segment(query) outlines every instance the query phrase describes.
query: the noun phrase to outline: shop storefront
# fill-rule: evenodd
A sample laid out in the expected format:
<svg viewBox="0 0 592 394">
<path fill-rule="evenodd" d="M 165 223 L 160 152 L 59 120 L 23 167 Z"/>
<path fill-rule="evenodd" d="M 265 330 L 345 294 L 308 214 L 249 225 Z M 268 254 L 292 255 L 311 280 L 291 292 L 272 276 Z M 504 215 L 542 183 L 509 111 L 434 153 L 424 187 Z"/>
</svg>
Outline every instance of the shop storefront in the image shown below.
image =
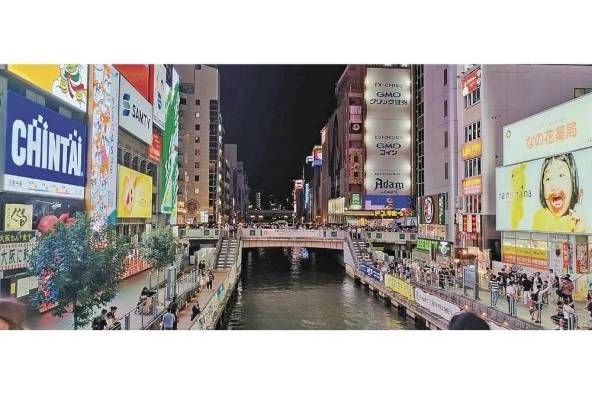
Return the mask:
<svg viewBox="0 0 592 394">
<path fill-rule="evenodd" d="M 575 285 L 574 299 L 583 299 L 591 283 L 590 272 L 592 221 L 592 173 L 589 169 L 592 155 L 592 128 L 587 127 L 589 114 L 592 110 L 592 95 L 586 95 L 541 113 L 504 127 L 504 166 L 496 169 L 496 227 L 502 233 L 502 263 L 515 266 L 525 272 L 544 272 L 552 268 L 560 277 L 569 274 Z"/>
</svg>

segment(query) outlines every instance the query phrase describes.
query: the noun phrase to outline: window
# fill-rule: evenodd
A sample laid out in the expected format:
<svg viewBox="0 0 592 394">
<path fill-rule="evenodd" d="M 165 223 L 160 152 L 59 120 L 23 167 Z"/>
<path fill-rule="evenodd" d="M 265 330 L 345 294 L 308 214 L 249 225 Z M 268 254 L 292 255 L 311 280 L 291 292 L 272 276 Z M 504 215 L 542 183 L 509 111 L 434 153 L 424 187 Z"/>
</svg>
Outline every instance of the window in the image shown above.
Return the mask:
<svg viewBox="0 0 592 394">
<path fill-rule="evenodd" d="M 195 118 L 200 118 L 200 113 L 198 112 L 195 113 Z"/>
<path fill-rule="evenodd" d="M 195 124 L 195 130 L 198 131 L 200 130 L 200 125 L 199 124 Z"/>
<path fill-rule="evenodd" d="M 195 149 L 195 154 L 196 156 L 200 156 L 200 150 L 199 149 Z"/>
<path fill-rule="evenodd" d="M 195 137 L 195 143 L 200 143 L 200 137 Z"/>
<path fill-rule="evenodd" d="M 186 103 L 186 99 L 182 97 L 180 99 L 180 103 L 181 105 L 185 105 Z"/>
<path fill-rule="evenodd" d="M 575 88 L 574 91 L 574 98 L 577 98 L 584 95 L 589 93 L 592 92 L 592 88 Z"/>
<path fill-rule="evenodd" d="M 444 133 L 444 148 L 447 148 L 448 146 L 448 133 L 446 130 Z"/>
<path fill-rule="evenodd" d="M 447 100 L 444 100 L 444 116 L 445 118 L 448 114 L 448 109 Z"/>
<path fill-rule="evenodd" d="M 481 157 L 478 157 L 467 160 L 464 161 L 464 176 L 465 178 L 470 177 L 477 176 L 481 175 Z"/>
<path fill-rule="evenodd" d="M 195 105 L 198 106 L 200 105 L 200 100 L 198 99 L 195 100 Z"/>
<path fill-rule="evenodd" d="M 195 168 L 200 168 L 200 163 L 199 162 L 195 162 L 194 164 Z"/>
<path fill-rule="evenodd" d="M 464 101 L 464 108 L 466 109 L 474 105 L 480 101 L 480 87 L 475 90 L 469 94 L 463 97 Z"/>
<path fill-rule="evenodd" d="M 444 169 L 444 179 L 447 180 L 448 178 L 448 162 L 445 162 Z"/>
<path fill-rule="evenodd" d="M 468 142 L 472 141 L 481 137 L 481 127 L 480 120 L 464 126 L 464 142 Z"/>
<path fill-rule="evenodd" d="M 465 209 L 466 213 L 481 213 L 481 195 L 468 195 L 464 197 Z"/>
<path fill-rule="evenodd" d="M 445 87 L 447 84 L 447 77 L 448 73 L 447 72 L 447 68 L 445 68 L 443 72 L 443 83 Z"/>
<path fill-rule="evenodd" d="M 199 180 L 199 175 L 195 175 L 194 177 L 194 181 L 197 182 L 199 182 L 200 178 Z"/>
</svg>

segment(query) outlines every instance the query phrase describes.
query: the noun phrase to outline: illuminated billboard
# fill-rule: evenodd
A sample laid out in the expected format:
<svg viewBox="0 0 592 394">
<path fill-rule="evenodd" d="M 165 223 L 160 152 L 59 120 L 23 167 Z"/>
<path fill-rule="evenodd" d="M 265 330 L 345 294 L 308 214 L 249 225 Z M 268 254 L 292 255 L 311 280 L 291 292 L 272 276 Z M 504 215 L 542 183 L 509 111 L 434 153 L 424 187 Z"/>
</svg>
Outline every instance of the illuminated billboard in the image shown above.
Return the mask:
<svg viewBox="0 0 592 394">
<path fill-rule="evenodd" d="M 366 155 L 365 168 L 365 189 L 367 195 L 383 195 L 400 196 L 411 195 L 411 122 L 410 105 L 411 83 L 409 69 L 386 68 L 368 68 L 365 83 L 366 118 L 364 123 Z"/>
<path fill-rule="evenodd" d="M 481 86 L 481 68 L 479 67 L 473 70 L 466 75 L 462 80 L 462 93 L 463 97 L 471 93 L 477 89 Z"/>
<path fill-rule="evenodd" d="M 6 94 L 5 139 L 0 143 L 4 164 L 3 189 L 7 191 L 45 196 L 63 197 L 82 200 L 84 196 L 86 165 L 87 127 L 9 90 Z"/>
<path fill-rule="evenodd" d="M 87 111 L 88 79 L 88 66 L 83 64 L 10 64 L 6 66 L 8 70 L 36 86 L 80 110 Z"/>
<path fill-rule="evenodd" d="M 143 174 L 123 166 L 119 165 L 118 170 L 117 208 L 117 218 L 152 218 L 152 177 Z"/>
<path fill-rule="evenodd" d="M 589 169 L 592 148 L 571 153 L 567 153 L 496 169 L 496 230 L 536 231 L 558 233 L 590 233 L 592 226 L 592 173 Z"/>
<path fill-rule="evenodd" d="M 172 65 L 155 64 L 153 74 L 153 109 L 154 125 L 164 130 L 166 118 L 166 104 L 170 93 L 171 95 L 172 81 Z"/>
<path fill-rule="evenodd" d="M 97 64 L 90 67 L 91 71 L 89 83 L 90 87 L 89 104 L 89 130 L 91 142 L 89 153 L 89 176 L 87 182 L 87 188 L 86 209 L 95 227 L 99 228 L 106 224 L 111 225 L 116 224 L 116 208 L 117 198 L 116 194 L 117 178 L 118 117 L 119 83 L 119 72 L 109 64 Z"/>
<path fill-rule="evenodd" d="M 118 69 L 121 74 L 144 98 L 150 102 L 152 102 L 152 88 L 153 82 L 150 68 L 151 66 L 147 64 L 115 64 L 114 66 Z"/>
<path fill-rule="evenodd" d="M 312 154 L 313 159 L 312 164 L 313 167 L 320 166 L 322 165 L 322 146 L 318 145 L 315 145 L 313 149 Z"/>
<path fill-rule="evenodd" d="M 530 117 L 503 127 L 503 162 L 504 166 L 585 148 L 592 147 L 592 105 L 592 94 L 588 94 Z"/>
<path fill-rule="evenodd" d="M 171 93 L 167 96 L 166 109 L 166 118 L 162 138 L 162 155 L 161 155 L 164 174 L 161 178 L 161 196 L 162 194 L 161 209 L 162 213 L 170 214 L 170 224 L 177 224 L 177 205 L 178 179 L 179 169 L 178 164 L 179 108 L 180 99 L 179 94 L 179 75 L 173 68 L 172 73 L 172 88 Z"/>
<path fill-rule="evenodd" d="M 152 105 L 123 77 L 120 78 L 119 119 L 119 125 L 124 129 L 142 141 L 147 144 L 151 144 L 153 128 Z"/>
</svg>

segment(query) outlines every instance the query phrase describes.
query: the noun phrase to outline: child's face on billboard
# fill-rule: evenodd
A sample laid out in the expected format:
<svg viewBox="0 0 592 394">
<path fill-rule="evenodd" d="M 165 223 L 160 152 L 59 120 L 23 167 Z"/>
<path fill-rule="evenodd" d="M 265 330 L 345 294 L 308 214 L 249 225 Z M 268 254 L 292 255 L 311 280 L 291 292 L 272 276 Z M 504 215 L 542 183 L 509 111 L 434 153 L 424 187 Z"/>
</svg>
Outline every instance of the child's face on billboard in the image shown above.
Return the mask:
<svg viewBox="0 0 592 394">
<path fill-rule="evenodd" d="M 572 183 L 570 171 L 568 165 L 563 161 L 554 159 L 549 164 L 545 170 L 543 176 L 544 195 L 549 209 L 554 216 L 562 216 L 568 211 L 573 190 L 572 189 Z"/>
</svg>

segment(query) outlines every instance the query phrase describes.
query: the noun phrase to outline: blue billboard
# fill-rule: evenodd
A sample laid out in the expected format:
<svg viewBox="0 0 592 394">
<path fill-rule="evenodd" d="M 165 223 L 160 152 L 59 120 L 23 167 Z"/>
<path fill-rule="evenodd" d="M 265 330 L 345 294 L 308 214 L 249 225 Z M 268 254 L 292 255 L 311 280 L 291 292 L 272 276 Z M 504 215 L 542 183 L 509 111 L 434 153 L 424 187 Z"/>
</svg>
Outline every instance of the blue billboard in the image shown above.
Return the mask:
<svg viewBox="0 0 592 394">
<path fill-rule="evenodd" d="M 358 268 L 359 271 L 369 277 L 375 280 L 380 282 L 381 280 L 380 270 L 370 265 L 364 264 L 360 264 Z"/>
<path fill-rule="evenodd" d="M 391 195 L 380 195 L 366 194 L 364 198 L 364 209 L 370 210 L 374 210 L 391 209 L 397 210 L 405 208 L 408 209 L 413 207 L 414 203 L 413 198 L 409 196 Z"/>
<path fill-rule="evenodd" d="M 3 190 L 12 192 L 79 199 L 84 199 L 87 139 L 87 129 L 85 125 L 70 119 L 11 91 L 7 91 L 4 148 L 4 160 L 5 168 Z"/>
</svg>

